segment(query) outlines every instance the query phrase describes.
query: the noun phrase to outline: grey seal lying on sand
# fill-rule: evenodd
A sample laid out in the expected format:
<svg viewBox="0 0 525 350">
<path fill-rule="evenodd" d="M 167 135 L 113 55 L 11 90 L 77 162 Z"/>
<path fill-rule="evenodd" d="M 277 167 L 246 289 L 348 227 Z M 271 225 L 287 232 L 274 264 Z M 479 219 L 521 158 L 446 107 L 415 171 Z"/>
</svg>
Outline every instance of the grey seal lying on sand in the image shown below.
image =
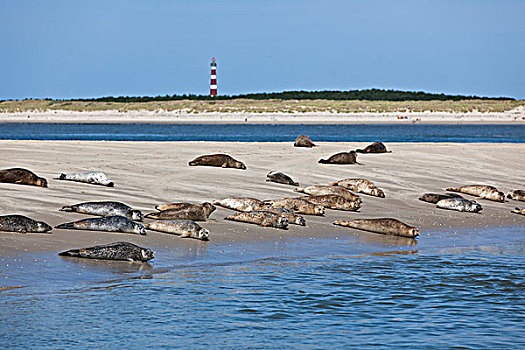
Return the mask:
<svg viewBox="0 0 525 350">
<path fill-rule="evenodd" d="M 507 197 L 507 198 L 520 201 L 525 201 L 525 191 L 523 190 L 514 190 L 514 191 L 508 194 Z"/>
<path fill-rule="evenodd" d="M 269 205 L 262 201 L 254 198 L 248 197 L 230 197 L 220 200 L 216 200 L 212 202 L 214 205 L 218 205 L 225 208 L 243 212 L 252 211 L 256 211 L 265 209 Z"/>
<path fill-rule="evenodd" d="M 448 198 L 438 201 L 436 205 L 439 208 L 453 210 L 464 212 L 470 212 L 477 213 L 483 209 L 481 205 L 475 201 L 470 200 L 462 198 Z"/>
<path fill-rule="evenodd" d="M 0 170 L 0 182 L 5 183 L 11 183 L 18 184 L 31 185 L 43 187 L 47 187 L 48 184 L 46 179 L 42 177 L 37 176 L 36 174 L 29 170 L 21 168 L 12 168 L 8 169 Z"/>
<path fill-rule="evenodd" d="M 264 227 L 272 227 L 282 229 L 288 229 L 288 220 L 284 216 L 267 211 L 254 211 L 252 212 L 242 212 L 231 215 L 224 219 L 229 220 L 243 222 L 257 224 Z"/>
<path fill-rule="evenodd" d="M 98 231 L 117 232 L 138 234 L 142 235 L 146 235 L 146 229 L 144 225 L 135 222 L 123 216 L 116 215 L 114 216 L 106 216 L 98 218 L 94 218 L 79 220 L 74 222 L 64 223 L 54 227 L 58 229 L 68 229 L 87 230 Z"/>
<path fill-rule="evenodd" d="M 339 195 L 331 194 L 326 195 L 321 195 L 300 197 L 314 204 L 324 206 L 322 207 L 338 210 L 353 211 L 357 211 L 361 206 L 361 201 L 357 200 L 350 200 L 343 197 Z"/>
<path fill-rule="evenodd" d="M 361 200 L 359 196 L 354 194 L 349 190 L 345 188 L 338 186 L 334 186 L 319 185 L 315 186 L 299 187 L 294 190 L 296 192 L 301 192 L 305 193 L 309 195 L 324 195 L 333 194 L 341 196 L 349 200 L 356 200 L 360 202 Z"/>
<path fill-rule="evenodd" d="M 109 260 L 118 260 L 136 262 L 145 262 L 154 258 L 154 253 L 151 249 L 145 248 L 126 242 L 116 242 L 110 244 L 78 249 L 74 249 L 59 253 L 58 256 L 64 256 L 94 259 Z"/>
<path fill-rule="evenodd" d="M 357 149 L 356 152 L 359 153 L 390 153 L 392 152 L 387 150 L 385 145 L 381 142 L 375 142 L 362 149 Z"/>
<path fill-rule="evenodd" d="M 450 187 L 446 188 L 447 191 L 458 192 L 467 194 L 494 201 L 501 202 L 505 202 L 505 197 L 504 193 L 497 190 L 494 186 L 484 185 L 469 185 L 456 188 Z"/>
<path fill-rule="evenodd" d="M 316 147 L 316 146 L 311 140 L 308 136 L 304 135 L 299 135 L 296 139 L 294 143 L 294 147 L 308 147 L 306 148 Z"/>
<path fill-rule="evenodd" d="M 325 214 L 325 209 L 323 206 L 314 204 L 302 198 L 285 198 L 281 200 L 268 200 L 264 202 L 270 204 L 272 208 L 285 208 L 299 214 L 312 215 L 317 215 L 321 216 Z"/>
<path fill-rule="evenodd" d="M 0 216 L 0 231 L 4 231 L 24 233 L 32 232 L 33 233 L 45 233 L 51 230 L 53 228 L 46 223 L 42 221 L 37 221 L 25 216 L 16 214 L 14 215 L 10 215 Z"/>
<path fill-rule="evenodd" d="M 267 181 L 278 183 L 291 185 L 295 186 L 299 186 L 299 183 L 295 182 L 291 177 L 281 172 L 271 172 L 267 174 Z"/>
<path fill-rule="evenodd" d="M 357 229 L 367 231 L 384 234 L 413 238 L 419 236 L 419 232 L 417 228 L 406 224 L 396 219 L 388 218 L 380 218 L 378 219 L 371 219 L 341 220 L 336 220 L 333 224 Z"/>
<path fill-rule="evenodd" d="M 143 221 L 143 213 L 139 210 L 135 210 L 125 204 L 119 202 L 107 201 L 103 201 L 101 202 L 85 202 L 76 204 L 69 206 L 63 206 L 59 211 L 74 212 L 93 215 L 103 216 L 114 215 L 120 215 L 128 218 L 132 220 Z"/>
<path fill-rule="evenodd" d="M 216 167 L 229 168 L 246 169 L 245 164 L 241 162 L 236 160 L 230 156 L 225 154 L 214 154 L 212 155 L 206 155 L 200 156 L 196 158 L 188 163 L 191 166 L 212 166 Z"/>
<path fill-rule="evenodd" d="M 289 223 L 302 226 L 306 226 L 306 220 L 302 216 L 295 213 L 291 210 L 284 208 L 280 207 L 282 208 L 268 208 L 263 210 L 268 211 L 284 217 L 288 219 Z"/>
<path fill-rule="evenodd" d="M 352 150 L 353 151 L 347 152 L 342 152 L 335 154 L 331 156 L 327 159 L 320 159 L 317 163 L 326 164 L 361 164 L 357 162 L 357 156 L 356 152 Z"/>
<path fill-rule="evenodd" d="M 58 179 L 91 184 L 101 185 L 109 187 L 114 187 L 114 182 L 109 178 L 108 178 L 106 174 L 102 172 L 85 172 L 83 173 L 79 173 L 61 174 Z"/>
<path fill-rule="evenodd" d="M 216 210 L 216 207 L 210 203 L 205 202 L 202 206 L 198 205 L 190 205 L 182 206 L 178 208 L 163 210 L 159 212 L 150 213 L 144 216 L 147 218 L 165 220 L 169 220 L 182 219 L 196 221 L 206 221 L 209 216 L 212 212 Z"/>
<path fill-rule="evenodd" d="M 206 241 L 210 239 L 209 238 L 210 233 L 208 229 L 203 228 L 198 224 L 193 221 L 189 220 L 159 220 L 144 224 L 147 229 L 156 231 L 180 235 L 181 238 L 192 238 Z"/>
<path fill-rule="evenodd" d="M 382 198 L 386 198 L 385 197 L 384 191 L 380 189 L 371 181 L 366 179 L 358 178 L 350 178 L 338 181 L 337 181 L 330 184 L 330 186 L 339 186 L 348 189 L 352 191 Z"/>
<path fill-rule="evenodd" d="M 422 201 L 435 204 L 439 202 L 439 201 L 443 199 L 454 198 L 463 198 L 463 197 L 459 195 L 454 193 L 448 194 L 424 193 L 426 194 L 421 195 L 418 199 Z"/>
</svg>

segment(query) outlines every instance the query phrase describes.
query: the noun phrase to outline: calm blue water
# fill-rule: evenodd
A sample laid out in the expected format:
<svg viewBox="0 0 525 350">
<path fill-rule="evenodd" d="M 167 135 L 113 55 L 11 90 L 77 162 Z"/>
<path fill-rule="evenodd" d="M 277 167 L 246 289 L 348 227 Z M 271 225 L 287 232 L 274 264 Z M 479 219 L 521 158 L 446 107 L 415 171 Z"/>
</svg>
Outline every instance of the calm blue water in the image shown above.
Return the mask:
<svg viewBox="0 0 525 350">
<path fill-rule="evenodd" d="M 226 244 L 196 241 L 193 249 L 156 249 L 156 259 L 150 264 L 111 263 L 59 257 L 52 253 L 0 259 L 0 285 L 20 285 L 24 287 L 0 292 L 1 348 L 33 349 L 78 348 L 144 348 L 313 349 L 350 348 L 525 349 L 525 243 L 523 226 L 465 231 L 425 233 L 415 245 L 401 241 L 374 244 L 354 236 L 321 239 L 285 238 L 269 242 Z"/>
<path fill-rule="evenodd" d="M 101 140 L 124 141 L 233 141 L 256 142 L 293 142 L 299 134 L 308 134 L 313 141 L 364 142 L 382 141 L 387 142 L 469 142 L 525 143 L 525 125 L 305 125 L 223 124 L 218 125 L 210 124 L 70 124 L 0 123 L 0 139 L 27 140 Z"/>
</svg>

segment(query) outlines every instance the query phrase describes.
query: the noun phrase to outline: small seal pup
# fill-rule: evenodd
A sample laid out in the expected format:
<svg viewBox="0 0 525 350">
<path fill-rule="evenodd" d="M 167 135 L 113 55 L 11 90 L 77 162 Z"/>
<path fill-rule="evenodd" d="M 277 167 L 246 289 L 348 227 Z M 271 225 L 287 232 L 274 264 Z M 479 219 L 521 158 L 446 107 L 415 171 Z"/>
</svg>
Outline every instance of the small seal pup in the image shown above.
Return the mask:
<svg viewBox="0 0 525 350">
<path fill-rule="evenodd" d="M 24 233 L 32 232 L 33 233 L 45 233 L 53 229 L 52 227 L 46 223 L 42 221 L 37 221 L 22 215 L 7 215 L 3 216 L 0 216 L 0 231 L 4 231 Z"/>
<path fill-rule="evenodd" d="M 349 190 L 345 188 L 338 186 L 315 185 L 317 186 L 298 187 L 293 191 L 297 192 L 301 192 L 305 193 L 309 195 L 324 195 L 333 194 L 341 196 L 349 200 L 356 200 L 360 202 L 361 200 L 359 196 L 354 194 Z"/>
<path fill-rule="evenodd" d="M 75 229 L 82 230 L 103 231 L 114 232 L 131 233 L 143 235 L 146 235 L 146 229 L 144 225 L 135 222 L 123 216 L 117 215 L 108 216 L 86 219 L 65 223 L 54 227 L 58 229 Z"/>
<path fill-rule="evenodd" d="M 268 205 L 262 201 L 254 198 L 248 197 L 230 197 L 220 200 L 216 200 L 212 202 L 214 205 L 218 205 L 225 208 L 243 212 L 251 211 L 255 211 L 262 210 L 268 207 Z"/>
<path fill-rule="evenodd" d="M 311 140 L 308 136 L 304 135 L 299 135 L 296 139 L 294 143 L 294 147 L 305 147 L 309 148 L 316 147 L 316 146 Z"/>
<path fill-rule="evenodd" d="M 191 208 L 204 210 L 205 209 L 209 212 L 208 217 L 215 209 L 215 208 L 212 204 L 208 202 L 204 202 L 201 204 L 193 204 L 185 202 L 177 202 L 175 203 L 168 203 L 162 204 L 155 206 L 155 210 L 156 209 L 160 211 L 171 209 L 174 209 Z"/>
<path fill-rule="evenodd" d="M 228 220 L 243 222 L 257 224 L 264 227 L 271 227 L 283 229 L 288 229 L 288 220 L 284 216 L 267 211 L 254 211 L 252 212 L 242 212 L 231 215 L 226 217 L 225 219 Z"/>
<path fill-rule="evenodd" d="M 475 201 L 462 198 L 447 198 L 439 201 L 436 204 L 438 208 L 453 210 L 464 212 L 470 212 L 477 213 L 483 209 L 481 205 Z"/>
<path fill-rule="evenodd" d="M 203 228 L 198 224 L 193 221 L 189 220 L 160 220 L 149 223 L 145 223 L 145 228 L 156 231 L 180 235 L 181 238 L 192 238 L 201 240 L 205 241 L 209 240 L 209 230 Z"/>
<path fill-rule="evenodd" d="M 229 168 L 246 169 L 245 164 L 241 162 L 236 160 L 230 156 L 225 154 L 213 154 L 211 155 L 206 155 L 200 156 L 196 158 L 188 163 L 191 166 L 212 166 L 216 167 Z"/>
<path fill-rule="evenodd" d="M 347 152 L 342 152 L 335 154 L 331 156 L 327 159 L 321 159 L 317 162 L 319 163 L 324 164 L 357 164 L 361 165 L 363 164 L 357 162 L 357 156 L 356 152 L 352 150 L 353 151 Z"/>
<path fill-rule="evenodd" d="M 388 218 L 381 218 L 377 219 L 360 219 L 345 221 L 347 220 L 337 220 L 332 224 L 378 233 L 413 238 L 419 236 L 419 232 L 417 228 L 406 224 L 396 219 Z"/>
<path fill-rule="evenodd" d="M 316 215 L 320 216 L 324 215 L 325 210 L 323 206 L 314 204 L 302 198 L 285 198 L 281 200 L 268 200 L 264 202 L 270 204 L 272 208 L 285 208 L 299 214 L 312 215 Z"/>
<path fill-rule="evenodd" d="M 508 194 L 507 197 L 507 198 L 520 201 L 525 201 L 525 191 L 523 190 L 514 190 L 514 191 Z"/>
<path fill-rule="evenodd" d="M 343 197 L 339 195 L 331 194 L 326 195 L 318 195 L 314 196 L 300 197 L 314 204 L 324 206 L 322 207 L 338 210 L 353 211 L 357 211 L 361 206 L 361 201 L 355 200 L 350 200 Z"/>
<path fill-rule="evenodd" d="M 517 214 L 525 215 L 525 208 L 521 209 L 520 209 L 517 207 L 513 210 L 510 211 Z"/>
<path fill-rule="evenodd" d="M 154 258 L 154 253 L 151 249 L 145 248 L 126 242 L 116 242 L 110 244 L 97 246 L 86 248 L 74 249 L 59 253 L 58 256 L 64 256 L 94 259 L 109 260 L 119 260 L 135 262 L 145 262 Z"/>
<path fill-rule="evenodd" d="M 355 192 L 361 193 L 382 198 L 386 198 L 385 197 L 384 191 L 378 188 L 373 182 L 366 179 L 356 178 L 350 178 L 338 181 L 337 181 L 330 184 L 330 186 L 340 186 Z"/>
<path fill-rule="evenodd" d="M 447 191 L 458 192 L 467 194 L 494 201 L 501 202 L 505 202 L 505 193 L 498 191 L 495 187 L 487 185 L 468 185 L 457 188 L 450 187 L 446 188 Z"/>
<path fill-rule="evenodd" d="M 37 176 L 36 174 L 29 170 L 21 168 L 11 168 L 9 169 L 0 170 L 0 182 L 6 183 L 10 183 L 30 185 L 38 186 L 43 187 L 47 187 L 47 181 L 45 178 Z"/>
<path fill-rule="evenodd" d="M 267 211 L 283 216 L 287 219 L 288 219 L 289 223 L 302 226 L 306 226 L 306 220 L 302 216 L 295 213 L 291 210 L 285 208 L 279 207 L 281 208 L 271 208 L 265 209 L 263 210 Z"/>
<path fill-rule="evenodd" d="M 216 207 L 210 203 L 205 202 L 202 206 L 196 205 L 182 206 L 178 208 L 172 209 L 163 210 L 159 212 L 151 213 L 145 215 L 145 219 L 146 218 L 165 220 L 169 220 L 182 219 L 196 221 L 206 221 L 209 216 L 212 212 L 216 210 Z"/>
<path fill-rule="evenodd" d="M 454 193 L 446 194 L 426 193 L 422 195 L 418 198 L 418 199 L 422 201 L 434 204 L 437 204 L 440 200 L 444 199 L 453 198 L 463 198 L 463 197 L 459 195 Z"/>
<path fill-rule="evenodd" d="M 291 185 L 295 186 L 299 186 L 299 183 L 293 181 L 293 179 L 289 176 L 281 172 L 271 172 L 267 174 L 267 182 L 273 182 L 278 183 Z"/>
<path fill-rule="evenodd" d="M 143 221 L 143 213 L 139 210 L 135 210 L 125 204 L 119 202 L 107 201 L 102 202 L 89 202 L 79 203 L 74 205 L 68 206 L 64 206 L 58 211 L 73 212 L 94 215 L 102 216 L 115 215 L 120 215 L 136 221 Z"/>
<path fill-rule="evenodd" d="M 108 178 L 106 174 L 102 172 L 85 172 L 83 173 L 74 173 L 66 174 L 62 173 L 58 179 L 61 180 L 65 180 L 85 183 L 92 184 L 101 185 L 109 187 L 114 187 L 114 182 L 109 178 Z"/>
<path fill-rule="evenodd" d="M 357 149 L 356 152 L 359 153 L 390 153 L 392 152 L 387 150 L 385 145 L 381 142 L 375 142 L 362 149 Z"/>
</svg>

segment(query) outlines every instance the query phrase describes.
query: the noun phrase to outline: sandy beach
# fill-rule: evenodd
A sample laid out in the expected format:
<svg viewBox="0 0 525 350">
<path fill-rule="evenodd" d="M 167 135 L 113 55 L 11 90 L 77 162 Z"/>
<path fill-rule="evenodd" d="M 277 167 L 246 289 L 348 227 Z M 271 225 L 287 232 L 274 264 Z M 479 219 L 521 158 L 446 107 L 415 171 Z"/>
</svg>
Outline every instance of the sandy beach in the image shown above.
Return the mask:
<svg viewBox="0 0 525 350">
<path fill-rule="evenodd" d="M 89 217 L 82 214 L 59 212 L 62 206 L 87 201 L 113 200 L 123 202 L 146 213 L 155 211 L 154 206 L 162 203 L 182 201 L 197 203 L 233 196 L 247 196 L 262 199 L 276 199 L 300 195 L 293 191 L 294 187 L 265 181 L 268 171 L 282 171 L 303 185 L 324 184 L 349 177 L 362 177 L 373 181 L 387 193 L 385 199 L 361 195 L 363 202 L 360 212 L 327 210 L 325 216 L 306 216 L 307 227 L 291 225 L 287 231 L 223 220 L 232 210 L 218 208 L 203 225 L 211 231 L 209 243 L 151 231 L 145 236 L 126 234 L 54 229 L 51 234 L 24 234 L 1 232 L 0 237 L 0 255 L 19 254 L 25 252 L 58 252 L 66 249 L 124 240 L 152 248 L 197 247 L 203 244 L 269 241 L 289 237 L 332 237 L 357 236 L 363 240 L 410 244 L 410 240 L 362 232 L 332 225 L 333 220 L 356 218 L 393 217 L 418 227 L 423 241 L 428 235 L 445 234 L 459 227 L 479 228 L 524 225 L 524 217 L 510 212 L 516 206 L 522 207 L 525 203 L 514 201 L 502 203 L 479 200 L 484 209 L 480 214 L 463 213 L 438 209 L 434 205 L 419 201 L 418 197 L 425 192 L 443 192 L 446 187 L 470 184 L 491 184 L 506 193 L 516 189 L 523 189 L 525 146 L 521 144 L 494 144 L 394 143 L 386 144 L 393 153 L 359 155 L 358 161 L 365 165 L 320 165 L 317 161 L 337 152 L 364 147 L 363 143 L 321 143 L 314 149 L 295 148 L 292 143 L 148 142 L 0 141 L 2 152 L 0 168 L 24 167 L 48 179 L 49 188 L 1 183 L 0 188 L 4 198 L 0 203 L 0 214 L 21 214 L 54 225 Z M 247 164 L 247 170 L 206 167 L 189 167 L 187 162 L 198 156 L 211 153 L 226 153 Z M 116 182 L 114 188 L 57 180 L 61 172 L 103 171 Z"/>
</svg>

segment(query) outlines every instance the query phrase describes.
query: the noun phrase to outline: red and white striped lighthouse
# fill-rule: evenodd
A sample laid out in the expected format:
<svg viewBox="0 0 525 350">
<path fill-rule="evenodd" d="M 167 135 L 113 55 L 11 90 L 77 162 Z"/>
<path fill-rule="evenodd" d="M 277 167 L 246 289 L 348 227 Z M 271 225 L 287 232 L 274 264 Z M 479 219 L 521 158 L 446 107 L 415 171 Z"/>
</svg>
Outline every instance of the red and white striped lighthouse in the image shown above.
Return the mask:
<svg viewBox="0 0 525 350">
<path fill-rule="evenodd" d="M 211 75 L 210 92 L 210 96 L 217 96 L 217 88 L 216 69 L 216 63 L 215 58 L 212 58 L 211 67 Z"/>
</svg>

